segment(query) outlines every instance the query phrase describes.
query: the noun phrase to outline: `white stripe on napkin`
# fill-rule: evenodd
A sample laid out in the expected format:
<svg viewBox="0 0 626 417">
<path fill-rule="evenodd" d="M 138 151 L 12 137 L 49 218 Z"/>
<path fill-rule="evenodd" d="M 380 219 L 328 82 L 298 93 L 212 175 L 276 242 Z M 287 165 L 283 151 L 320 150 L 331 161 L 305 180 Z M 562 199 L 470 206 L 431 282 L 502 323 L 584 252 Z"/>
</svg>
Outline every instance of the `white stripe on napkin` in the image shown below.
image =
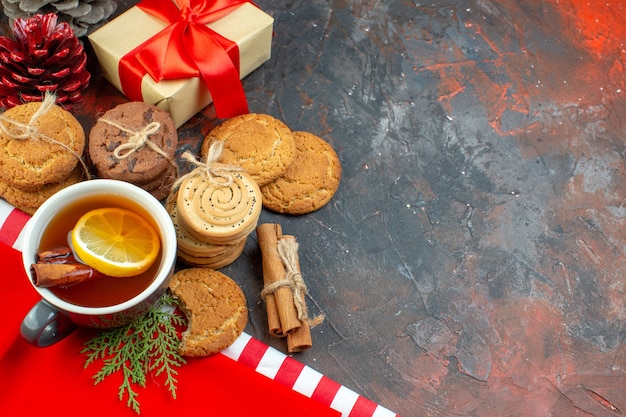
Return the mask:
<svg viewBox="0 0 626 417">
<path fill-rule="evenodd" d="M 306 396 L 317 400 L 340 412 L 343 417 L 400 417 L 391 411 L 361 396 L 348 388 L 333 381 L 311 368 L 307 366 L 245 333 L 243 333 L 232 345 L 220 352 L 226 356 L 249 367 L 273 380 L 282 384 Z"/>
<path fill-rule="evenodd" d="M 29 215 L 17 209 L 16 209 L 4 200 L 0 198 L 0 243 L 4 243 L 21 252 L 23 241 L 23 237 L 24 227 L 30 217 Z"/>
</svg>

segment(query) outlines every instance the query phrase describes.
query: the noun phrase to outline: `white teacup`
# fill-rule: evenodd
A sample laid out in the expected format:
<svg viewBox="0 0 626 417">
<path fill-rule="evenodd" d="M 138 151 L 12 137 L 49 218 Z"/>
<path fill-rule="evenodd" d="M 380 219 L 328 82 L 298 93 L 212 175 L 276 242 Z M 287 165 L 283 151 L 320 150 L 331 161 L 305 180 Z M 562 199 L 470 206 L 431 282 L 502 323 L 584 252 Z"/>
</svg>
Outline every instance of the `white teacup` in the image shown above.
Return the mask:
<svg viewBox="0 0 626 417">
<path fill-rule="evenodd" d="M 106 179 L 96 179 L 78 183 L 61 190 L 43 203 L 26 225 L 22 252 L 23 264 L 33 288 L 41 295 L 42 299 L 31 310 L 24 319 L 21 326 L 21 334 L 28 342 L 41 347 L 48 346 L 64 338 L 77 326 L 102 327 L 111 327 L 126 323 L 138 314 L 142 314 L 159 299 L 166 289 L 173 272 L 176 258 L 176 234 L 171 218 L 161 203 L 145 190 L 126 182 Z M 160 262 L 155 277 L 147 287 L 131 298 L 118 304 L 99 307 L 87 307 L 73 304 L 54 294 L 50 289 L 38 287 L 34 285 L 30 267 L 35 261 L 46 228 L 58 213 L 69 206 L 99 199 L 102 195 L 114 207 L 116 201 L 130 201 L 141 209 L 156 228 L 161 240 L 161 252 Z"/>
</svg>

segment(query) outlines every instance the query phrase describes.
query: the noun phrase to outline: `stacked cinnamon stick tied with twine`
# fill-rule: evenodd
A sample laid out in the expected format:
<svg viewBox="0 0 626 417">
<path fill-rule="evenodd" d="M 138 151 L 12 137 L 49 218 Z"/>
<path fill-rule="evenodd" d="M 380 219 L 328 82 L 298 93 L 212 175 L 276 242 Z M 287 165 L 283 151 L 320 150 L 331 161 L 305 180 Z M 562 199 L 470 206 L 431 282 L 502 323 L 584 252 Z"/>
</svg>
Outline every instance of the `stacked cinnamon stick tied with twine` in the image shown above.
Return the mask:
<svg viewBox="0 0 626 417">
<path fill-rule="evenodd" d="M 312 347 L 312 342 L 310 329 L 321 323 L 324 319 L 322 314 L 310 319 L 307 309 L 305 297 L 307 293 L 307 288 L 301 273 L 298 252 L 298 244 L 295 237 L 290 235 L 283 235 L 281 225 L 268 223 L 259 225 L 256 230 L 259 244 L 262 254 L 263 277 L 264 287 L 261 295 L 266 304 L 269 331 L 271 335 L 286 338 L 289 353 L 299 352 Z"/>
</svg>

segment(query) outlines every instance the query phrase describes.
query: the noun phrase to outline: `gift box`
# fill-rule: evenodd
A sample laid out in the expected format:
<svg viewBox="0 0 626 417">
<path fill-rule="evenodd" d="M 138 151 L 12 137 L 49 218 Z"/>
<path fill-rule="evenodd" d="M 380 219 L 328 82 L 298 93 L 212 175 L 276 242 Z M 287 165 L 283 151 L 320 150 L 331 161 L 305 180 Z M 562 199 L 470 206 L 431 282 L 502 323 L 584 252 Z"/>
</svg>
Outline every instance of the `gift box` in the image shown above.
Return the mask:
<svg viewBox="0 0 626 417">
<path fill-rule="evenodd" d="M 88 36 L 105 77 L 131 100 L 151 103 L 169 112 L 178 127 L 213 101 L 219 118 L 224 118 L 247 112 L 247 106 L 240 80 L 270 58 L 273 18 L 249 2 L 233 0 L 219 0 L 211 2 L 200 0 L 144 0 Z"/>
</svg>

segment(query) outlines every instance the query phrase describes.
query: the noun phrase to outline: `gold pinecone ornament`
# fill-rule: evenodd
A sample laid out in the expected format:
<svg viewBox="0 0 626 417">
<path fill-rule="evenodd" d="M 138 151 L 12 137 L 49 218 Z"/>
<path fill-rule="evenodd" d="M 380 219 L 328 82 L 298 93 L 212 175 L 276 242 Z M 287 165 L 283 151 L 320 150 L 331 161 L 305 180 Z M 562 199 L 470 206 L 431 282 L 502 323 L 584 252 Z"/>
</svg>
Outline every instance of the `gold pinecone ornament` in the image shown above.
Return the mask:
<svg viewBox="0 0 626 417">
<path fill-rule="evenodd" d="M 41 101 L 47 91 L 55 93 L 57 103 L 68 109 L 83 99 L 82 90 L 87 87 L 91 74 L 86 70 L 87 56 L 81 43 L 67 23 L 58 23 L 57 15 L 53 13 L 43 15 L 38 15 L 25 19 L 17 18 L 13 25 L 14 40 L 0 35 L 0 106 L 7 109 L 26 102 Z"/>
<path fill-rule="evenodd" d="M 9 19 L 9 23 L 13 24 L 14 20 L 18 18 L 27 18 L 37 14 L 41 14 L 54 13 L 58 15 L 60 22 L 66 22 L 72 29 L 77 37 L 82 37 L 94 30 L 100 25 L 105 23 L 107 19 L 111 16 L 116 9 L 117 3 L 113 0 L 1 0 L 5 14 Z"/>
</svg>

